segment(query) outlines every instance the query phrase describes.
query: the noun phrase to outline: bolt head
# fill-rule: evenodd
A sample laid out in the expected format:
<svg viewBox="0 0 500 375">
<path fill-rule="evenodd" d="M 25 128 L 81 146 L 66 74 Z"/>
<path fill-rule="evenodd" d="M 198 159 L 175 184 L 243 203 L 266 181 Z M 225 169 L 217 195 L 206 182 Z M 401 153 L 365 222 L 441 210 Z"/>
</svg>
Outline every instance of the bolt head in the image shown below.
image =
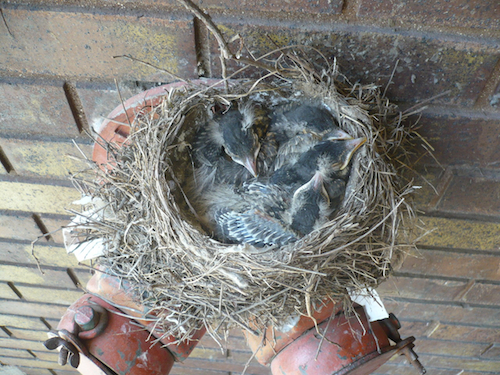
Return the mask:
<svg viewBox="0 0 500 375">
<path fill-rule="evenodd" d="M 78 308 L 75 314 L 74 319 L 75 323 L 84 331 L 89 331 L 96 327 L 99 320 L 99 315 L 90 305 L 86 305 Z"/>
</svg>

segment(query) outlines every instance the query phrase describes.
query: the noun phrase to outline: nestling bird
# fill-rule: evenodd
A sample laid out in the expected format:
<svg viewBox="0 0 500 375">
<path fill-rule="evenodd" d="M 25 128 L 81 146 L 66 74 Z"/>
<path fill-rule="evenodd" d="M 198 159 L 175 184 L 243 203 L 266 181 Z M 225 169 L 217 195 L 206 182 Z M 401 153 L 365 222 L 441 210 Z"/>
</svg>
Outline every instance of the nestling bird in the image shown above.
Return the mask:
<svg viewBox="0 0 500 375">
<path fill-rule="evenodd" d="M 273 122 L 274 127 L 278 133 L 282 135 L 287 139 L 291 139 L 294 135 L 302 133 L 304 131 L 320 134 L 336 129 L 340 130 L 337 120 L 333 116 L 327 109 L 322 106 L 299 102 L 286 105 L 277 109 L 277 113 Z M 344 132 L 345 137 L 350 136 Z"/>
<path fill-rule="evenodd" d="M 262 107 L 239 106 L 234 105 L 225 112 L 217 112 L 198 133 L 194 142 L 195 174 L 199 188 L 200 215 L 205 225 L 218 241 L 228 243 L 244 243 L 259 247 L 274 245 L 282 246 L 295 241 L 323 225 L 337 208 L 343 197 L 353 155 L 365 141 L 365 137 L 354 139 L 338 127 L 336 120 L 327 109 L 309 104 L 297 103 L 282 108 L 272 119 Z"/>
<path fill-rule="evenodd" d="M 327 191 L 329 182 L 340 178 L 345 180 L 348 176 L 349 170 L 348 166 L 355 152 L 366 142 L 365 137 L 353 139 L 343 140 L 330 140 L 318 142 L 307 151 L 300 155 L 297 161 L 285 165 L 276 171 L 270 178 L 270 182 L 284 187 L 291 192 L 308 182 L 317 172 L 321 173 Z"/>
<path fill-rule="evenodd" d="M 327 221 L 333 209 L 330 204 L 330 199 L 324 185 L 323 174 L 318 170 L 313 176 L 310 181 L 300 187 L 294 192 L 289 211 L 290 229 L 302 237 L 308 234 L 322 225 Z"/>
<path fill-rule="evenodd" d="M 253 177 L 257 176 L 257 158 L 261 146 L 258 135 L 254 128 L 255 117 L 251 105 L 239 105 L 235 103 L 226 111 L 216 111 L 215 115 L 208 111 L 208 120 L 200 128 L 195 137 L 193 144 L 193 156 L 195 163 L 195 183 L 198 191 L 202 191 L 218 182 L 222 183 L 247 178 L 247 170 Z"/>
<path fill-rule="evenodd" d="M 274 165 L 274 171 L 286 164 L 290 164 L 296 162 L 299 157 L 320 141 L 331 140 L 352 139 L 352 137 L 340 128 L 336 120 L 329 111 L 324 108 L 307 104 L 294 103 L 281 108 L 281 112 L 277 114 L 273 120 L 271 128 L 277 135 L 277 140 L 279 144 L 279 148 Z"/>
<path fill-rule="evenodd" d="M 207 209 L 206 217 L 212 225 L 216 239 L 226 243 L 246 243 L 259 247 L 276 244 L 282 245 L 296 240 L 297 238 L 294 232 L 289 230 L 283 220 L 283 214 L 289 206 L 289 196 L 281 187 L 256 180 L 246 182 L 238 188 L 228 184 L 215 186 L 211 192 L 205 196 L 205 202 Z"/>
</svg>

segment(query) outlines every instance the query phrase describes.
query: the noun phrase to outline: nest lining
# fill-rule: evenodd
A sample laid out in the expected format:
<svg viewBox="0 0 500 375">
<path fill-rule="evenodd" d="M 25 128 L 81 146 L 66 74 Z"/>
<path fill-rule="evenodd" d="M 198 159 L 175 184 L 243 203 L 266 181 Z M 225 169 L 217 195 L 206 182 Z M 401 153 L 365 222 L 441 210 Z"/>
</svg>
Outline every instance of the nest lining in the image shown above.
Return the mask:
<svg viewBox="0 0 500 375">
<path fill-rule="evenodd" d="M 147 306 L 166 335 L 173 335 L 181 341 L 190 338 L 197 329 L 205 325 L 213 333 L 237 326 L 258 334 L 267 325 L 279 326 L 298 314 L 308 314 L 327 300 L 348 302 L 348 290 L 375 287 L 388 276 L 394 265 L 399 263 L 412 243 L 412 206 L 406 198 L 411 188 L 402 182 L 396 165 L 401 165 L 410 131 L 401 125 L 401 117 L 395 106 L 383 99 L 377 87 L 352 85 L 341 78 L 335 68 L 331 68 L 318 79 L 298 73 L 294 79 L 270 81 L 242 80 L 230 85 L 228 90 L 189 84 L 166 94 L 161 104 L 152 109 L 139 112 L 133 122 L 127 145 L 122 148 L 108 142 L 109 161 L 115 165 L 105 174 L 95 164 L 92 171 L 77 182 L 83 193 L 104 202 L 105 208 L 100 220 L 82 229 L 82 241 L 104 237 L 108 251 L 99 261 L 110 273 L 132 282 L 138 301 Z M 205 233 L 198 224 L 187 185 L 192 175 L 190 144 L 204 108 L 215 100 L 225 102 L 240 98 L 256 101 L 283 100 L 306 98 L 320 100 L 338 120 L 341 128 L 354 137 L 366 136 L 367 142 L 356 154 L 343 203 L 333 219 L 321 228 L 295 242 L 282 247 L 257 248 L 247 245 L 231 245 L 218 242 Z"/>
</svg>

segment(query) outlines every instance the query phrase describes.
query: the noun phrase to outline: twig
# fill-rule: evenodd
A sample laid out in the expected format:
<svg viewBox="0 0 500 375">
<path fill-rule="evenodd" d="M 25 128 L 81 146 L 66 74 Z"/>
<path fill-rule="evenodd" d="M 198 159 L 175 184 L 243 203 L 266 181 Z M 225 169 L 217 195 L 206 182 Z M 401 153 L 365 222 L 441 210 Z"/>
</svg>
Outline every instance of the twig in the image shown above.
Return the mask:
<svg viewBox="0 0 500 375">
<path fill-rule="evenodd" d="M 201 20 L 216 39 L 218 43 L 221 54 L 222 69 L 225 70 L 225 60 L 234 60 L 249 65 L 270 71 L 271 72 L 276 70 L 273 67 L 255 60 L 249 59 L 245 57 L 236 55 L 231 51 L 227 42 L 222 33 L 212 20 L 210 16 L 205 13 L 195 4 L 190 0 L 177 0 L 197 17 Z"/>
<path fill-rule="evenodd" d="M 164 68 L 161 68 L 145 61 L 136 58 L 130 55 L 116 55 L 118 56 L 113 56 L 113 58 L 123 58 L 136 62 L 138 62 L 145 65 L 160 71 L 162 71 L 170 75 L 174 78 L 178 80 L 187 83 L 191 82 L 188 80 L 184 79 L 181 77 Z"/>
<path fill-rule="evenodd" d="M 219 45 L 222 55 L 224 59 L 231 59 L 236 57 L 233 54 L 230 50 L 224 37 L 221 32 L 212 20 L 210 16 L 205 13 L 195 4 L 190 0 L 177 0 L 203 22 L 216 39 Z"/>
</svg>

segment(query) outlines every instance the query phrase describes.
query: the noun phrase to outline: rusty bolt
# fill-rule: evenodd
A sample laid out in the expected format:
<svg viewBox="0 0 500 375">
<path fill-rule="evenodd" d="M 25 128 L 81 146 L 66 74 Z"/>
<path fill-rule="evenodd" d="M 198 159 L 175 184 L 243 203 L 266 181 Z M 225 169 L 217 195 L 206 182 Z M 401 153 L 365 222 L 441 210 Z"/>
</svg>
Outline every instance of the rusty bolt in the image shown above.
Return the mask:
<svg viewBox="0 0 500 375">
<path fill-rule="evenodd" d="M 91 330 L 96 327 L 99 321 L 99 313 L 95 311 L 90 305 L 85 305 L 78 308 L 74 317 L 75 322 L 83 331 L 87 331 Z"/>
</svg>

